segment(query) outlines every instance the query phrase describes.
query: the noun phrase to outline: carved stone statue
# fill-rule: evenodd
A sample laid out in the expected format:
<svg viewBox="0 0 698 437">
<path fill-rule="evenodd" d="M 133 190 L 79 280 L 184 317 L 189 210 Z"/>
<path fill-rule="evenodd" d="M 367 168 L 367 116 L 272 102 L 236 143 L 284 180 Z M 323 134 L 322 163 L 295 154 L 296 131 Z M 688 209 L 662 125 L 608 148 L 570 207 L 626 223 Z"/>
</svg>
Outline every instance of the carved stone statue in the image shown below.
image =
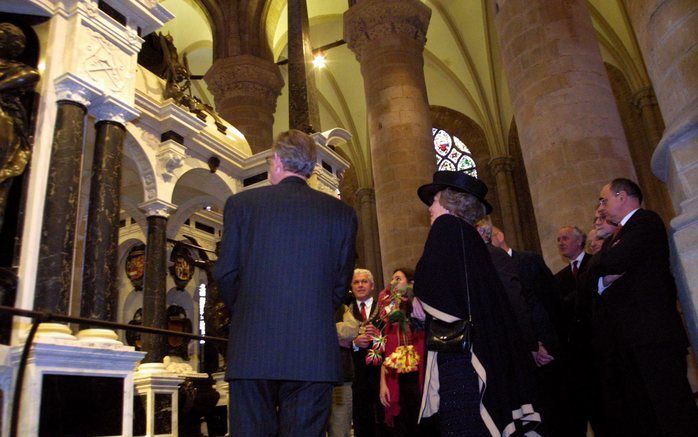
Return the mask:
<svg viewBox="0 0 698 437">
<path fill-rule="evenodd" d="M 21 29 L 11 23 L 0 23 L 0 229 L 2 225 L 7 197 L 11 184 L 11 179 L 22 174 L 31 155 L 31 147 L 29 137 L 29 116 L 21 101 L 21 96 L 28 91 L 32 90 L 39 79 L 39 73 L 35 68 L 15 60 L 25 50 L 26 38 Z"/>
</svg>

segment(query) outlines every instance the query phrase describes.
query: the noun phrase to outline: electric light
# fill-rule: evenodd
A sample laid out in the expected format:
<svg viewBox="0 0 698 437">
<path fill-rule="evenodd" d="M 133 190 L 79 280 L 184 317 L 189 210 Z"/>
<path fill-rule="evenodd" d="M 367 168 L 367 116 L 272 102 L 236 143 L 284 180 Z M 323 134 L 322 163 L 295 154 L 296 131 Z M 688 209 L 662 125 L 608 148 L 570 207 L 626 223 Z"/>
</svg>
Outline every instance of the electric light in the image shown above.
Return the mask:
<svg viewBox="0 0 698 437">
<path fill-rule="evenodd" d="M 314 57 L 313 62 L 314 67 L 320 69 L 325 67 L 326 63 L 326 59 L 324 54 L 323 53 L 319 53 Z"/>
</svg>

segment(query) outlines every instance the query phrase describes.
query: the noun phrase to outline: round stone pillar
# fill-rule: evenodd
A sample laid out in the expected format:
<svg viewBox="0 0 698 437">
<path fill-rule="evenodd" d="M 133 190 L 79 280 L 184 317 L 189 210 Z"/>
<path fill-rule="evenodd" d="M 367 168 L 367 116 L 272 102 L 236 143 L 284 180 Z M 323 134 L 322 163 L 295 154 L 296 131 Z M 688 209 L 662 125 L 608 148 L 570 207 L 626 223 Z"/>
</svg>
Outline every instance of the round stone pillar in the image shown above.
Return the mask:
<svg viewBox="0 0 698 437">
<path fill-rule="evenodd" d="M 214 97 L 216 109 L 221 116 L 244 134 L 254 154 L 269 149 L 273 141 L 273 125 L 276 102 L 284 83 L 278 66 L 272 62 L 255 56 L 247 55 L 241 55 L 217 59 L 205 75 L 204 79 Z"/>
<path fill-rule="evenodd" d="M 344 15 L 344 38 L 360 63 L 364 84 L 374 181 L 377 215 L 383 271 L 387 272 L 399 266 L 414 268 L 422 252 L 429 227 L 428 213 L 416 194 L 417 187 L 431 181 L 436 165 L 431 133 L 432 126 L 423 72 L 423 52 L 431 10 L 418 0 L 365 0 L 355 4 Z"/>
<path fill-rule="evenodd" d="M 638 111 L 642 120 L 645 134 L 651 147 L 650 154 L 654 149 L 661 139 L 665 126 L 658 105 L 654 91 L 651 87 L 645 87 L 633 94 L 633 105 Z"/>
<path fill-rule="evenodd" d="M 381 258 L 379 236 L 376 214 L 376 208 L 375 191 L 370 188 L 360 188 L 356 193 L 356 207 L 359 219 L 359 224 L 364 241 L 363 247 L 365 264 L 365 268 L 371 271 L 374 277 L 377 287 L 381 290 L 383 283 L 383 271 L 381 263 Z M 394 266 L 393 269 L 402 266 Z M 409 266 L 410 269 L 415 266 Z"/>
<path fill-rule="evenodd" d="M 513 158 L 506 156 L 492 158 L 489 164 L 496 181 L 496 189 L 502 216 L 502 224 L 508 245 L 514 249 L 523 250 L 520 220 L 518 203 L 514 186 L 513 174 L 514 162 Z"/>
<path fill-rule="evenodd" d="M 170 213 L 175 210 L 175 206 L 163 201 L 153 200 L 139 206 L 147 215 L 147 237 L 145 259 L 145 266 L 143 282 L 143 325 L 161 329 L 167 329 L 166 300 L 167 254 L 167 238 L 166 234 L 167 222 Z M 142 350 L 148 353 L 142 362 L 146 363 L 161 363 L 166 355 L 167 347 L 167 337 L 160 335 L 143 333 L 142 338 Z"/>
<path fill-rule="evenodd" d="M 73 267 L 73 256 L 77 223 L 78 199 L 81 167 L 83 154 L 84 124 L 89 100 L 83 99 L 79 101 L 73 100 L 58 100 L 51 157 L 46 192 L 34 303 L 34 309 L 68 315 Z"/>
<path fill-rule="evenodd" d="M 125 128 L 123 124 L 110 120 L 100 120 L 95 124 L 96 132 L 95 149 L 91 175 L 86 237 L 80 313 L 81 317 L 112 321 L 116 321 L 118 294 L 117 284 L 118 244 L 122 156 Z"/>
<path fill-rule="evenodd" d="M 635 31 L 666 127 L 652 158 L 652 170 L 667 186 L 678 216 L 671 221 L 671 236 L 675 258 L 674 269 L 682 308 L 694 350 L 698 350 L 698 247 L 695 243 L 698 239 L 698 73 L 698 49 L 695 36 L 698 32 L 698 2 L 685 0 L 624 0 L 632 26 Z"/>
<path fill-rule="evenodd" d="M 498 0 L 495 22 L 500 43 L 504 68 L 508 81 L 544 257 L 553 270 L 563 266 L 554 240 L 559 226 L 574 224 L 584 227 L 588 226 L 593 215 L 594 202 L 602 186 L 614 177 L 635 177 L 624 132 L 588 11 L 584 0 L 553 1 L 539 0 Z"/>
</svg>

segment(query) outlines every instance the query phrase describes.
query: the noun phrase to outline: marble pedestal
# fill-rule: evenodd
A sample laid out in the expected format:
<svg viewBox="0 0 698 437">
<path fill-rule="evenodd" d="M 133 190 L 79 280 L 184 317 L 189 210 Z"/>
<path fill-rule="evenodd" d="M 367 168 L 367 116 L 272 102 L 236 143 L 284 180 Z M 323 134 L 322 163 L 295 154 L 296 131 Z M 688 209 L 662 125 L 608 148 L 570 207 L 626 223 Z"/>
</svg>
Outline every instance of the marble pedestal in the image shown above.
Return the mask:
<svg viewBox="0 0 698 437">
<path fill-rule="evenodd" d="M 54 392 L 65 387 L 72 387 L 84 401 L 81 413 L 87 418 L 89 413 L 95 418 L 104 413 L 104 419 L 116 424 L 116 432 L 106 435 L 132 436 L 133 381 L 136 364 L 143 358 L 144 353 L 135 351 L 133 347 L 115 343 L 94 342 L 87 338 L 80 340 L 66 336 L 62 338 L 37 335 L 28 360 L 23 383 L 18 435 L 25 437 L 39 437 L 40 425 L 47 426 L 46 406 L 49 398 L 41 399 L 49 392 L 53 403 L 65 398 L 76 399 L 69 392 Z M 10 347 L 10 365 L 15 376 L 19 364 L 23 345 Z M 96 383 L 112 388 L 107 392 L 100 392 L 93 390 Z M 105 399 L 111 394 L 110 405 L 117 406 L 114 411 L 102 410 L 103 406 L 109 404 Z M 5 401 L 7 409 L 11 408 L 10 402 Z M 58 420 L 70 421 L 67 417 L 63 417 Z M 90 391 L 95 392 L 95 396 L 90 397 Z M 112 416 L 120 412 L 121 417 Z M 17 381 L 12 381 L 13 389 Z M 51 386 L 56 390 L 47 390 Z"/>
<path fill-rule="evenodd" d="M 229 385 L 225 378 L 225 372 L 218 372 L 211 375 L 215 382 L 214 387 L 218 392 L 221 395 L 217 404 L 217 408 L 222 407 L 226 409 L 226 413 L 225 417 L 228 418 L 229 416 Z M 229 423 L 226 419 L 226 430 Z M 230 430 L 226 434 L 228 437 L 230 434 Z"/>
<path fill-rule="evenodd" d="M 175 373 L 168 371 L 163 363 L 145 363 L 140 365 L 134 379 L 135 391 L 134 404 L 141 404 L 142 414 L 136 412 L 134 424 L 134 436 L 157 437 L 178 437 L 178 389 L 183 379 Z"/>
</svg>

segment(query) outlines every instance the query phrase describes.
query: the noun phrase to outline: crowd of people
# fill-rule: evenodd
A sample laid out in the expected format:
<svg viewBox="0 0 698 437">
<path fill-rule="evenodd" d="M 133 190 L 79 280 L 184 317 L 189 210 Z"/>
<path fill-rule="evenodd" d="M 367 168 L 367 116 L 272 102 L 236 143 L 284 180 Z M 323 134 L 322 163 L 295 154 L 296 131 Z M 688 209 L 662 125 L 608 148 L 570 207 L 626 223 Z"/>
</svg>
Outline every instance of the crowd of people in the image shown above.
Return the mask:
<svg viewBox="0 0 698 437">
<path fill-rule="evenodd" d="M 230 386 L 231 435 L 280 435 L 379 436 L 586 436 L 589 426 L 596 437 L 650 436 L 683 437 L 698 433 L 698 410 L 687 379 L 687 338 L 676 305 L 676 287 L 670 270 L 667 232 L 658 214 L 642 208 L 642 189 L 630 179 L 618 178 L 601 187 L 597 207 L 588 209 L 594 225 L 588 233 L 575 224 L 562 224 L 556 236 L 559 253 L 568 265 L 554 275 L 539 254 L 511 249 L 502 230 L 492 224 L 486 184 L 462 172 L 440 171 L 415 193 L 428 208 L 432 225 L 416 268 L 396 267 L 385 290 L 378 291 L 371 271 L 353 266 L 356 215 L 343 203 L 307 188 L 308 165 L 315 162 L 312 139 L 294 130 L 277 139 L 270 164 L 271 187 L 247 191 L 232 197 L 226 206 L 223 240 L 216 276 L 232 313 L 227 376 Z M 310 226 L 319 244 L 307 241 Z"/>
</svg>

